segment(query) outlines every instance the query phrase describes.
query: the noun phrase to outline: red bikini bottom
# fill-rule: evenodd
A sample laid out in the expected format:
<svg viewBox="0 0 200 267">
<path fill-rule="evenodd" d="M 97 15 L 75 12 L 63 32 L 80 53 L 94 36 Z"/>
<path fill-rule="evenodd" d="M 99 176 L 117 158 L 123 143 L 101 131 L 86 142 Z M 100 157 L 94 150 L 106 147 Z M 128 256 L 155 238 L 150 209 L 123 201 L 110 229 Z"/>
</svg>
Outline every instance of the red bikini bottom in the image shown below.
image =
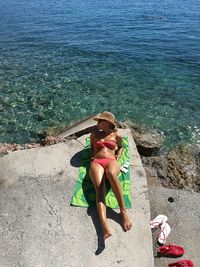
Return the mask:
<svg viewBox="0 0 200 267">
<path fill-rule="evenodd" d="M 105 169 L 110 162 L 111 161 L 116 159 L 114 158 L 97 158 L 93 160 L 92 163 L 98 163 L 99 164 Z"/>
</svg>

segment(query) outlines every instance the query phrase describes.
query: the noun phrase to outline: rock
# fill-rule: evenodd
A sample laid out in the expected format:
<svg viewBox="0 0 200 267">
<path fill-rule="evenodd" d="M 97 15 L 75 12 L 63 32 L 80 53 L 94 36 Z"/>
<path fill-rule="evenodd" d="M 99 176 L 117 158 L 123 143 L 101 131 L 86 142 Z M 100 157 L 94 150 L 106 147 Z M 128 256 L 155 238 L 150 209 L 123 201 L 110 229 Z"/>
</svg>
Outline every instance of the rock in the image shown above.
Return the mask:
<svg viewBox="0 0 200 267">
<path fill-rule="evenodd" d="M 183 189 L 193 191 L 200 192 L 200 149 L 189 145 L 180 145 L 163 155 L 155 157 L 142 157 L 142 161 L 145 167 L 148 179 L 152 181 L 152 175 L 155 180 L 155 169 L 157 174 L 157 179 L 161 181 L 162 186 L 169 188 Z M 154 170 L 154 175 L 152 174 Z"/>
<path fill-rule="evenodd" d="M 148 179 L 147 180 L 148 186 L 160 186 L 158 187 L 162 186 L 160 180 L 159 181 L 156 169 L 151 168 L 147 167 L 144 167 L 146 174 Z"/>
<path fill-rule="evenodd" d="M 118 123 L 118 127 L 123 128 L 130 128 L 137 147 L 139 154 L 143 156 L 150 156 L 154 155 L 158 152 L 162 145 L 164 141 L 164 135 L 154 130 L 150 129 L 143 125 L 140 125 L 136 123 L 130 121 L 126 121 L 124 122 L 120 122 Z"/>
<path fill-rule="evenodd" d="M 24 144 L 10 144 L 4 143 L 6 144 L 0 144 L 0 157 L 1 157 L 9 153 L 10 152 L 16 151 L 19 150 L 34 148 L 42 146 L 38 143 L 34 143 L 26 144 L 22 145 Z"/>
<path fill-rule="evenodd" d="M 59 124 L 61 125 L 57 125 L 50 127 L 43 131 L 44 135 L 49 136 L 54 136 L 58 135 L 67 129 L 68 126 L 63 124 Z"/>
<path fill-rule="evenodd" d="M 13 144 L 13 151 L 19 150 L 23 149 L 22 145 L 18 144 Z"/>
<path fill-rule="evenodd" d="M 32 148 L 40 147 L 41 145 L 38 143 L 33 143 L 29 144 L 25 144 L 25 148 L 31 149 Z"/>
<path fill-rule="evenodd" d="M 171 182 L 175 187 L 193 190 L 200 192 L 200 187 L 198 184 L 198 182 L 200 178 L 200 149 L 192 147 L 193 146 L 187 145 L 179 145 L 174 149 L 168 153 L 167 153 L 166 157 L 166 161 L 168 173 L 168 177 L 170 177 Z"/>
<path fill-rule="evenodd" d="M 17 144 L 13 143 L 15 144 L 10 144 L 4 143 L 6 144 L 0 144 L 0 157 L 4 156 L 4 155 L 8 154 L 8 152 L 19 150 L 23 149 L 22 145 Z"/>
<path fill-rule="evenodd" d="M 50 135 L 48 135 L 45 139 L 41 141 L 40 145 L 45 146 L 47 146 L 55 144 L 62 142 L 63 142 L 66 140 L 62 137 Z"/>
<path fill-rule="evenodd" d="M 1 157 L 7 154 L 8 152 L 7 153 L 8 147 L 7 148 L 6 144 L 1 144 L 0 147 L 0 155 Z"/>
</svg>

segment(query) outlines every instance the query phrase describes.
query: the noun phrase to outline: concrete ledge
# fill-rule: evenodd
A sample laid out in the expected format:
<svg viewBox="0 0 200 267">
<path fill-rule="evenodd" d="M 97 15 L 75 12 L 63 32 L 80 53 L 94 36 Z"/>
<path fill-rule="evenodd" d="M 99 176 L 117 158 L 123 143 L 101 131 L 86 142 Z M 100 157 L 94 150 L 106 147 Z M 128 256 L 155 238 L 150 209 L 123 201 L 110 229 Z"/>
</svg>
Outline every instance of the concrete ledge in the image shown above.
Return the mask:
<svg viewBox="0 0 200 267">
<path fill-rule="evenodd" d="M 158 214 L 165 214 L 168 218 L 168 223 L 171 227 L 171 231 L 167 239 L 167 243 L 174 243 L 180 245 L 184 247 L 186 252 L 180 259 L 189 259 L 193 261 L 196 267 L 200 266 L 200 255 L 199 251 L 200 237 L 200 215 L 199 211 L 200 203 L 200 195 L 199 193 L 181 190 L 169 189 L 164 188 L 155 186 L 151 186 L 149 189 L 149 195 L 151 207 L 151 215 L 153 220 Z M 177 260 L 164 257 L 161 258 L 155 258 L 155 267 L 162 267 L 166 265 Z M 155 246 L 155 242 L 158 231 L 155 231 L 153 235 L 154 242 L 153 243 Z M 167 201 L 170 197 L 174 202 Z M 156 249 L 154 245 L 154 250 L 156 253 Z"/>
<path fill-rule="evenodd" d="M 120 219 L 117 210 L 108 210 L 109 221 L 114 235 L 104 243 L 101 237 L 101 230 L 97 213 L 95 208 L 87 208 L 71 207 L 70 202 L 73 188 L 77 178 L 78 168 L 78 163 L 85 139 L 85 135 L 77 140 L 69 140 L 65 143 L 55 145 L 48 147 L 13 152 L 0 159 L 0 179 L 4 181 L 4 186 L 0 188 L 0 206 L 1 210 L 0 219 L 0 235 L 1 239 L 0 250 L 0 261 L 2 267 L 24 266 L 29 267 L 53 267 L 86 266 L 119 266 L 150 267 L 154 266 L 151 232 L 149 227 L 150 211 L 147 189 L 146 175 L 133 139 L 129 130 L 121 130 L 121 134 L 129 136 L 131 159 L 131 171 L 133 208 L 129 212 L 134 224 L 134 229 L 124 234 L 120 224 Z"/>
</svg>

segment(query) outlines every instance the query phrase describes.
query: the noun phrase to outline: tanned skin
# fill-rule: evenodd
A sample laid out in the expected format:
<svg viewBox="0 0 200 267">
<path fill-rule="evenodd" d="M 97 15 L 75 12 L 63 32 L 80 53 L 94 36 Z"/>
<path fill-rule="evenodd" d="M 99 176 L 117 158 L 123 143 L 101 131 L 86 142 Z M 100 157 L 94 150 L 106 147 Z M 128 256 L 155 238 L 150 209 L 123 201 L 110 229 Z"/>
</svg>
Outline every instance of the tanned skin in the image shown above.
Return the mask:
<svg viewBox="0 0 200 267">
<path fill-rule="evenodd" d="M 98 163 L 91 163 L 90 172 L 90 177 L 92 181 L 95 188 L 96 194 L 96 203 L 101 225 L 102 226 L 104 239 L 109 238 L 112 234 L 112 233 L 107 221 L 105 201 L 106 188 L 105 187 L 105 174 L 110 183 L 112 189 L 115 195 L 119 205 L 120 209 L 120 214 L 122 222 L 122 226 L 124 231 L 129 231 L 132 227 L 132 223 L 125 208 L 121 185 L 118 179 L 118 175 L 120 171 L 120 166 L 118 162 L 122 153 L 123 149 L 122 142 L 122 138 L 117 132 L 112 130 L 113 128 L 110 122 L 105 120 L 99 120 L 97 126 L 98 130 L 90 134 L 91 148 L 91 161 L 96 158 L 116 158 L 109 162 L 105 169 Z M 115 141 L 118 146 L 117 155 L 115 150 L 110 149 L 106 147 L 100 148 L 94 148 L 94 143 L 99 140 L 104 141 Z"/>
</svg>

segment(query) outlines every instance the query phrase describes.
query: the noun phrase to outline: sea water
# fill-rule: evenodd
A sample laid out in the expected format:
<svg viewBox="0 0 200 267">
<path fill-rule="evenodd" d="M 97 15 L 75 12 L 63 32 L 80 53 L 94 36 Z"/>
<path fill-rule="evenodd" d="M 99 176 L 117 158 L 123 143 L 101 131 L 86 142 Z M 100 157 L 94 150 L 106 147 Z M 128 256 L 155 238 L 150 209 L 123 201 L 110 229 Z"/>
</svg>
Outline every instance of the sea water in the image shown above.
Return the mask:
<svg viewBox="0 0 200 267">
<path fill-rule="evenodd" d="M 124 1 L 108 0 L 97 1 L 91 0 L 3 0 L 0 7 L 0 142 L 11 142 L 21 143 L 37 141 L 37 133 L 49 127 L 70 122 L 106 110 L 113 112 L 119 120 L 130 119 L 159 130 L 166 136 L 165 147 L 187 142 L 200 145 L 200 0 L 128 0 Z"/>
</svg>

